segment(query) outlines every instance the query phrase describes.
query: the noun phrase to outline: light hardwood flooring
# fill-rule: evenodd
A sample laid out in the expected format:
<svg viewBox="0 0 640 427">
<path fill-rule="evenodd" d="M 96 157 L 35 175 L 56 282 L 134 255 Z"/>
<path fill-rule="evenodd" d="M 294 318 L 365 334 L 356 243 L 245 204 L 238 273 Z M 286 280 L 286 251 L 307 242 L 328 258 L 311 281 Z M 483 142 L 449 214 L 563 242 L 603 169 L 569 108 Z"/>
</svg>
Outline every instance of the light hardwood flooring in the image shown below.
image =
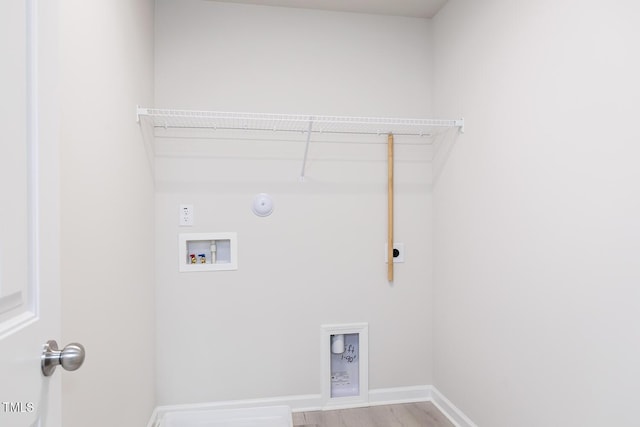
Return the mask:
<svg viewBox="0 0 640 427">
<path fill-rule="evenodd" d="M 455 427 L 431 402 L 414 403 L 393 405 L 375 406 L 364 408 L 347 409 L 327 411 L 302 412 L 293 414 L 293 427 Z"/>
</svg>

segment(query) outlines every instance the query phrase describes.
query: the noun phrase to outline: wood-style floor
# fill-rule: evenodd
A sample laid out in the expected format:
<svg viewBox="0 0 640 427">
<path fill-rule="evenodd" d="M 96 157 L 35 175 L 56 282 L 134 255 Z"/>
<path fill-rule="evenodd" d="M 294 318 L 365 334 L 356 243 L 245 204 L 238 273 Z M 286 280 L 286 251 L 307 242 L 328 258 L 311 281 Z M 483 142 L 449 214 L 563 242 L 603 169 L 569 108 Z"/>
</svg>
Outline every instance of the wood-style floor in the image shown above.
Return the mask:
<svg viewBox="0 0 640 427">
<path fill-rule="evenodd" d="M 414 403 L 379 406 L 371 406 L 373 407 L 325 411 L 302 412 L 293 414 L 293 427 L 455 427 L 431 402 Z"/>
</svg>

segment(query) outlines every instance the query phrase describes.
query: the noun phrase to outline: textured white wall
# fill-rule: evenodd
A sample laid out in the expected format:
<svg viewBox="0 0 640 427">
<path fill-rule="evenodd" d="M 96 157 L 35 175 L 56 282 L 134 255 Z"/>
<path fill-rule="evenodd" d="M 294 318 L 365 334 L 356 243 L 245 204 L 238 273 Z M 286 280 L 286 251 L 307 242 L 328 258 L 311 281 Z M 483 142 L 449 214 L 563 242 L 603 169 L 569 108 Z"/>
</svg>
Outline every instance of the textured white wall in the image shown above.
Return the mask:
<svg viewBox="0 0 640 427">
<path fill-rule="evenodd" d="M 153 103 L 153 1 L 101 0 L 90 1 L 60 0 L 61 89 L 61 184 L 62 234 L 61 247 L 62 269 L 62 343 L 76 341 L 85 344 L 87 356 L 84 366 L 73 374 L 63 373 L 63 426 L 68 427 L 90 425 L 100 427 L 145 425 L 155 404 L 154 353 L 155 347 L 153 265 L 153 179 L 141 134 L 134 115 L 136 103 Z"/>
<path fill-rule="evenodd" d="M 431 384 L 431 207 L 429 150 L 423 146 L 399 146 L 397 152 L 396 240 L 406 244 L 406 263 L 397 267 L 395 286 L 387 284 L 384 245 L 386 238 L 386 137 L 356 138 L 359 142 L 380 142 L 384 144 L 312 144 L 306 182 L 299 183 L 304 136 L 267 135 L 272 141 L 258 141 L 252 136 L 232 141 L 210 140 L 211 133 L 191 133 L 200 138 L 183 140 L 157 139 L 156 256 L 158 355 L 158 404 L 168 404 L 320 393 L 320 324 L 369 321 L 370 388 Z M 158 1 L 156 13 L 156 103 L 158 107 L 234 111 L 414 117 L 428 116 L 431 110 L 429 27 L 425 20 L 193 1 Z M 236 231 L 239 239 L 239 270 L 211 273 L 177 273 L 177 233 L 218 231 Z M 254 216 L 250 210 L 251 199 L 258 192 L 268 192 L 274 197 L 275 211 L 268 219 Z M 195 208 L 195 227 L 178 228 L 178 204 L 191 203 Z"/>
<path fill-rule="evenodd" d="M 501 1 L 482 2 L 451 0 L 434 20 L 436 114 L 464 114 L 468 132 L 456 142 L 434 189 L 435 229 L 434 268 L 434 384 L 480 426 L 637 426 L 637 397 L 640 393 L 640 286 L 640 204 L 639 131 L 636 125 L 640 98 L 640 31 L 636 21 L 640 8 L 638 2 Z"/>
</svg>

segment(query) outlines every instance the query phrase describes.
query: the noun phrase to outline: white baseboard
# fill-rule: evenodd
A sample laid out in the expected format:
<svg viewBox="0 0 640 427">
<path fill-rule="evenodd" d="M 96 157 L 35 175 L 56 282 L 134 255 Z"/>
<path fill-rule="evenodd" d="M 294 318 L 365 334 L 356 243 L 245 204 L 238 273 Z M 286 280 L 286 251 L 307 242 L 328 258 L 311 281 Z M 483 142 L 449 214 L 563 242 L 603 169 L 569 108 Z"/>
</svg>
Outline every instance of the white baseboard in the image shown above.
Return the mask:
<svg viewBox="0 0 640 427">
<path fill-rule="evenodd" d="M 289 406 L 293 412 L 316 411 L 326 409 L 336 409 L 335 407 L 323 408 L 322 394 L 287 396 L 270 398 L 212 402 L 208 403 L 159 406 L 154 411 L 146 427 L 160 427 L 160 421 L 167 412 L 222 409 L 233 409 L 270 406 Z M 430 401 L 457 427 L 478 427 L 468 417 L 447 399 L 434 387 L 430 385 L 424 385 L 370 390 L 368 394 L 369 400 L 367 404 L 357 404 L 352 407 L 422 402 Z"/>
<path fill-rule="evenodd" d="M 416 386 L 402 387 L 378 389 L 370 390 L 369 395 L 369 406 L 409 403 L 429 401 L 431 397 L 431 392 L 432 386 L 425 385 L 423 386 Z"/>
<path fill-rule="evenodd" d="M 433 403 L 456 427 L 477 427 L 477 425 L 470 419 L 458 408 L 435 388 L 436 387 L 431 386 L 431 400 Z"/>
<path fill-rule="evenodd" d="M 419 402 L 430 401 L 457 427 L 478 427 L 465 414 L 443 395 L 433 386 L 428 385 L 422 386 L 403 387 L 371 390 L 369 393 L 369 406 Z"/>
</svg>

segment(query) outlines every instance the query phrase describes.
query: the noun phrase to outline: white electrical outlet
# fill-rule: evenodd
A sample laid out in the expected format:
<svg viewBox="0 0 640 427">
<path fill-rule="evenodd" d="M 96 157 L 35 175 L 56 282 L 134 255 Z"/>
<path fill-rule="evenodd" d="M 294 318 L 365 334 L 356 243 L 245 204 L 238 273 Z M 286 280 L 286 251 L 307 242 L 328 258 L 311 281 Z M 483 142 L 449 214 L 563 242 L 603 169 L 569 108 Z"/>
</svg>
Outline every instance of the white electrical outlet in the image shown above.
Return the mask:
<svg viewBox="0 0 640 427">
<path fill-rule="evenodd" d="M 189 205 L 181 204 L 179 211 L 179 226 L 193 226 L 194 222 L 194 209 L 193 205 Z"/>
<path fill-rule="evenodd" d="M 395 243 L 395 241 L 393 245 L 394 251 L 393 263 L 403 263 L 405 262 L 404 257 L 405 252 L 404 249 L 404 244 L 402 243 Z M 388 263 L 388 250 L 387 243 L 385 243 L 384 252 L 385 259 L 385 263 Z"/>
</svg>

